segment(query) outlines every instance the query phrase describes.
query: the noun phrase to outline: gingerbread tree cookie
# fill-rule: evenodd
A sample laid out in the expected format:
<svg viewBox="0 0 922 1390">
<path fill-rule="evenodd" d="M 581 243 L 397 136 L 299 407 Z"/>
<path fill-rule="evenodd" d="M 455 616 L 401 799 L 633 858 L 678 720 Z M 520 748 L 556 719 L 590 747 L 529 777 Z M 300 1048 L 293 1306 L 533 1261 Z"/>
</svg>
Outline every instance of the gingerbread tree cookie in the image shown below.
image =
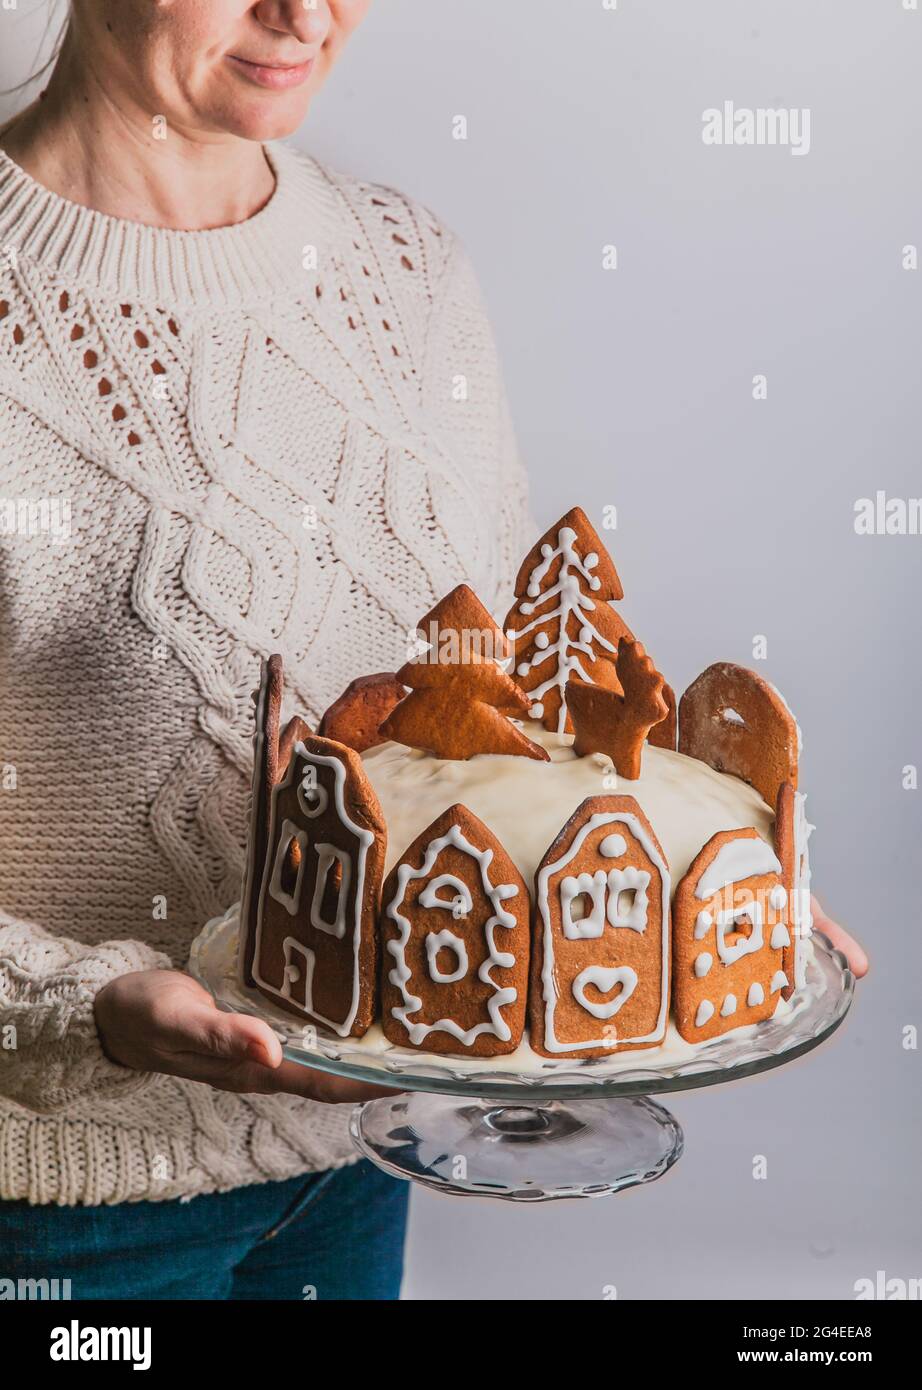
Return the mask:
<svg viewBox="0 0 922 1390">
<path fill-rule="evenodd" d="M 437 758 L 465 760 L 478 754 L 507 754 L 548 761 L 548 754 L 513 725 L 507 716 L 527 717 L 528 701 L 522 691 L 489 655 L 484 654 L 485 633 L 494 649 L 502 650 L 503 636 L 472 591 L 462 584 L 438 604 L 421 620 L 431 647 L 424 655 L 403 665 L 396 679 L 411 692 L 394 707 L 379 729 L 383 737 L 430 752 Z"/>
<path fill-rule="evenodd" d="M 615 566 L 581 508 L 574 508 L 543 536 L 524 560 L 516 580 L 516 600 L 505 621 L 506 634 L 514 646 L 513 678 L 529 696 L 531 717 L 540 720 L 549 731 L 572 732 L 572 724 L 568 716 L 566 686 L 571 678 L 621 692 L 614 664 L 620 640 L 632 634 L 608 601 L 621 599 L 624 593 Z"/>
<path fill-rule="evenodd" d="M 628 780 L 637 780 L 641 774 L 642 747 L 651 729 L 669 717 L 669 706 L 664 696 L 665 682 L 639 642 L 622 641 L 615 666 L 623 694 L 573 680 L 568 687 L 567 695 L 575 729 L 574 751 L 581 756 L 598 751 L 610 757 L 618 774 Z"/>
</svg>

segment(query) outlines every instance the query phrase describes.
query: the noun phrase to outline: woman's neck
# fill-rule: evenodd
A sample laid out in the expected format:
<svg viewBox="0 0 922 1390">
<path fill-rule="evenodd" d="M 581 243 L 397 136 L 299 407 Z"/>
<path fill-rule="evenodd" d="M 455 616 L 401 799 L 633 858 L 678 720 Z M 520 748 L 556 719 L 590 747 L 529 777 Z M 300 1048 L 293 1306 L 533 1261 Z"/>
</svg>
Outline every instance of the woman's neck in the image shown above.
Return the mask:
<svg viewBox="0 0 922 1390">
<path fill-rule="evenodd" d="M 122 219 L 176 230 L 201 230 L 240 223 L 258 211 L 273 194 L 274 177 L 260 145 L 233 136 L 177 130 L 135 107 L 129 98 L 119 101 L 64 51 L 42 96 L 0 131 L 0 147 L 41 184 L 73 202 Z"/>
</svg>

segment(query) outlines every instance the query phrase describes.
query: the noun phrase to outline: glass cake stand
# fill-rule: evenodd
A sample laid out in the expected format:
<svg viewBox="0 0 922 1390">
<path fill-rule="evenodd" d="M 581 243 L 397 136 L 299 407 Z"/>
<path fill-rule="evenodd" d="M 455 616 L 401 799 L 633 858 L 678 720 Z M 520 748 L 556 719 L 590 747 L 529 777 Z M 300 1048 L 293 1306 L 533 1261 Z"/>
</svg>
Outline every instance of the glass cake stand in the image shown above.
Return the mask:
<svg viewBox="0 0 922 1390">
<path fill-rule="evenodd" d="M 772 1018 L 692 1048 L 671 1030 L 663 1047 L 595 1060 L 550 1060 L 538 1057 L 526 1045 L 507 1057 L 485 1060 L 448 1057 L 390 1046 L 376 1024 L 362 1039 L 340 1039 L 332 1031 L 304 1025 L 257 993 L 241 986 L 236 977 L 237 907 L 208 923 L 193 944 L 188 968 L 226 1010 L 260 1016 L 278 1033 L 286 1058 L 320 1071 L 400 1090 L 354 1107 L 351 1134 L 360 1152 L 385 1171 L 444 1193 L 528 1201 L 601 1196 L 657 1179 L 680 1158 L 685 1140 L 677 1120 L 650 1095 L 722 1084 L 781 1066 L 812 1050 L 833 1033 L 847 1014 L 856 983 L 844 957 L 821 933 L 813 932 L 804 988 Z"/>
</svg>

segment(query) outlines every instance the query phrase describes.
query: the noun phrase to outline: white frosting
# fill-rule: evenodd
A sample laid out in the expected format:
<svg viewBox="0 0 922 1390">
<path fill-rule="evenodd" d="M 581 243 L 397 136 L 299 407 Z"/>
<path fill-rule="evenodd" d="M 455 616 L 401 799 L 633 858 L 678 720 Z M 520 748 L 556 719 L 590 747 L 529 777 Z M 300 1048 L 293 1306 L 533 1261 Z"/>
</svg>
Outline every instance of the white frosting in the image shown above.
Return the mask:
<svg viewBox="0 0 922 1390">
<path fill-rule="evenodd" d="M 719 831 L 754 827 L 766 842 L 771 839 L 774 814 L 752 787 L 681 753 L 646 745 L 641 776 L 635 782 L 617 777 L 607 756 L 596 754 L 579 757 L 572 752 L 572 736 L 548 733 L 538 724 L 527 722 L 521 726 L 528 737 L 549 750 L 551 763 L 504 755 L 480 755 L 465 761 L 442 760 L 391 742 L 365 753 L 364 767 L 380 801 L 388 827 L 388 871 L 418 835 L 452 804 L 463 803 L 492 830 L 531 888 L 538 865 L 567 820 L 587 797 L 619 793 L 633 796 L 645 812 L 664 851 L 673 884 L 677 883 L 706 842 Z"/>
<path fill-rule="evenodd" d="M 737 1009 L 737 1001 L 736 996 L 731 993 L 726 996 L 721 1007 L 720 1014 L 721 1017 L 728 1017 L 733 1015 Z"/>
<path fill-rule="evenodd" d="M 764 1003 L 764 989 L 761 983 L 753 982 L 749 988 L 747 996 L 747 1005 L 750 1007 L 758 1006 Z"/>
<path fill-rule="evenodd" d="M 782 867 L 770 845 L 762 839 L 750 837 L 733 839 L 723 844 L 698 881 L 695 891 L 696 898 L 703 900 L 712 896 L 725 886 L 742 881 L 751 876 L 763 875 L 782 872 Z M 736 827 L 723 827 L 729 830 Z"/>
<path fill-rule="evenodd" d="M 703 978 L 707 976 L 713 964 L 713 956 L 708 952 L 702 952 L 696 958 L 694 964 L 694 973 L 697 978 Z"/>
</svg>

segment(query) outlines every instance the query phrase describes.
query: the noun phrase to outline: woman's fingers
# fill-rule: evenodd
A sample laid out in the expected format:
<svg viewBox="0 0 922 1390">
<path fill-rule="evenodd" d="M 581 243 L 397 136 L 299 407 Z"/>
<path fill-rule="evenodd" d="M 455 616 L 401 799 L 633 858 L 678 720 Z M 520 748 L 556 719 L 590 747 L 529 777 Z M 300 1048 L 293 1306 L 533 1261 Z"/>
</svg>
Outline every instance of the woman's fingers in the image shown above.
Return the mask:
<svg viewBox="0 0 922 1390">
<path fill-rule="evenodd" d="M 861 978 L 867 974 L 869 967 L 868 957 L 863 947 L 845 929 L 826 914 L 817 898 L 813 896 L 811 901 L 814 926 L 825 934 L 836 948 L 844 954 L 853 973 L 857 978 Z"/>
</svg>

